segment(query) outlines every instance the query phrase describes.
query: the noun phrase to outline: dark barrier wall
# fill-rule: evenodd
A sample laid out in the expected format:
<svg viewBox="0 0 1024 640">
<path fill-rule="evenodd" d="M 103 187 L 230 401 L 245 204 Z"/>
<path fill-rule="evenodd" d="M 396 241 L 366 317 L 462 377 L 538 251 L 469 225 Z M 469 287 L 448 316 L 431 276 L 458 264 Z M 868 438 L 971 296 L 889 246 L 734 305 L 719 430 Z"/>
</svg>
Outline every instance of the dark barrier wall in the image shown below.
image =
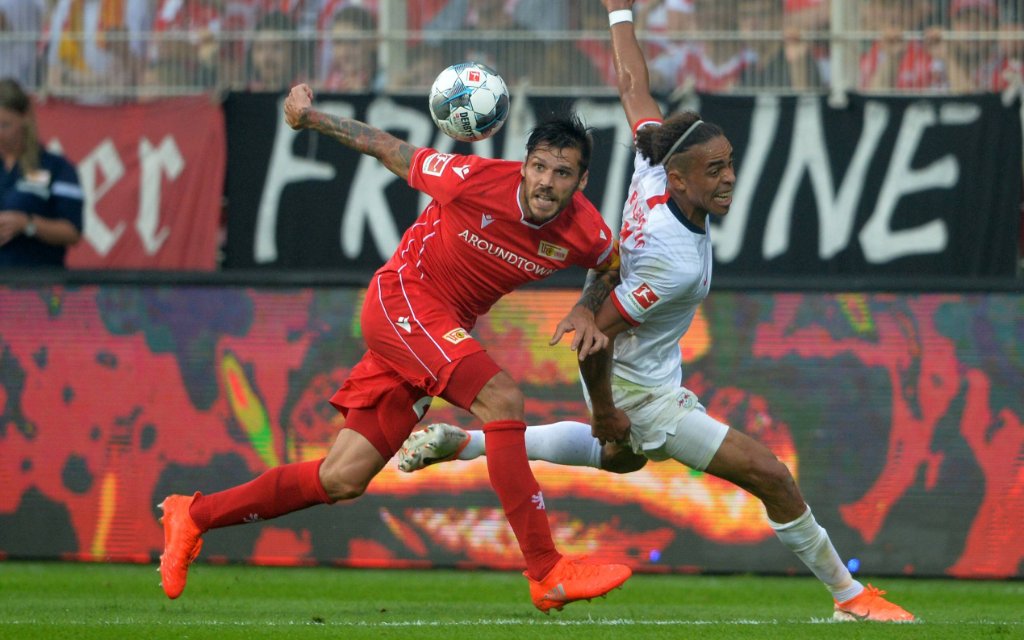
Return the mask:
<svg viewBox="0 0 1024 640">
<path fill-rule="evenodd" d="M 841 289 L 851 277 L 901 278 L 926 276 L 1015 278 L 1021 198 L 1021 105 L 1004 106 L 997 95 L 926 99 L 852 97 L 846 109 L 831 109 L 823 98 L 702 96 L 694 105 L 706 119 L 721 124 L 734 145 L 739 180 L 730 214 L 712 226 L 717 274 L 735 276 L 834 277 Z M 229 142 L 227 268 L 257 267 L 373 270 L 387 258 L 426 201 L 377 162 L 315 133 L 292 131 L 283 121 L 280 95 L 233 94 L 224 104 Z M 492 140 L 460 145 L 440 133 L 429 118 L 424 99 L 415 97 L 319 96 L 317 106 L 332 114 L 358 118 L 420 146 L 431 146 L 441 151 L 523 160 L 526 131 L 549 110 L 573 105 L 595 129 L 597 141 L 586 194 L 599 206 L 613 229 L 617 229 L 632 167 L 631 134 L 617 99 L 556 100 L 514 98 L 509 122 Z"/>
<path fill-rule="evenodd" d="M 344 421 L 325 401 L 361 355 L 357 289 L 107 285 L 59 286 L 0 286 L 0 555 L 13 558 L 34 557 L 152 562 L 163 546 L 156 505 L 168 492 L 213 491 L 249 479 L 274 464 L 321 457 Z M 720 291 L 706 301 L 684 345 L 685 380 L 712 414 L 761 439 L 797 474 L 809 502 L 841 551 L 868 574 L 948 575 L 966 577 L 1023 577 L 1024 507 L 1024 295 L 943 295 L 747 293 Z M 490 488 L 484 460 L 445 464 L 407 476 L 390 463 L 366 495 L 352 503 L 315 508 L 273 521 L 208 533 L 202 559 L 292 564 L 323 563 L 369 566 L 456 566 L 519 567 L 519 553 Z M 672 463 L 652 464 L 628 477 L 534 463 L 561 550 L 627 561 L 641 571 L 803 572 L 769 530 L 758 502 L 730 486 Z M 528 420 L 535 424 L 585 417 L 573 355 L 566 346 L 546 347 L 546 340 L 577 292 L 544 290 L 514 293 L 479 323 L 475 333 L 526 390 Z M 464 415 L 438 401 L 426 419 L 468 423 Z"/>
</svg>

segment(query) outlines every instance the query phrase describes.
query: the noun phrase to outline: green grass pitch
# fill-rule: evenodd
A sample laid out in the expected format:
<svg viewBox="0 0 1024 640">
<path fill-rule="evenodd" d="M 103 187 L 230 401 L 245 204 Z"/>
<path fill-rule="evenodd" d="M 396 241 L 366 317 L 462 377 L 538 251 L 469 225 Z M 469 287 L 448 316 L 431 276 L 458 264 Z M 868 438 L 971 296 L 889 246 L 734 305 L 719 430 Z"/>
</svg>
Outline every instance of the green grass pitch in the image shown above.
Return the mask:
<svg viewBox="0 0 1024 640">
<path fill-rule="evenodd" d="M 185 594 L 174 602 L 164 598 L 154 566 L 23 562 L 0 562 L 0 638 L 72 638 L 79 640 L 98 638 L 242 638 L 431 638 L 487 640 L 493 638 L 545 638 L 597 640 L 607 638 L 698 638 L 705 640 L 732 638 L 839 638 L 1001 639 L 1024 638 L 1024 582 L 891 579 L 870 580 L 921 619 L 919 624 L 830 623 L 831 599 L 817 581 L 808 577 L 637 575 L 605 599 L 576 603 L 546 617 L 530 605 L 526 582 L 519 574 L 488 571 L 424 571 L 195 565 Z"/>
</svg>

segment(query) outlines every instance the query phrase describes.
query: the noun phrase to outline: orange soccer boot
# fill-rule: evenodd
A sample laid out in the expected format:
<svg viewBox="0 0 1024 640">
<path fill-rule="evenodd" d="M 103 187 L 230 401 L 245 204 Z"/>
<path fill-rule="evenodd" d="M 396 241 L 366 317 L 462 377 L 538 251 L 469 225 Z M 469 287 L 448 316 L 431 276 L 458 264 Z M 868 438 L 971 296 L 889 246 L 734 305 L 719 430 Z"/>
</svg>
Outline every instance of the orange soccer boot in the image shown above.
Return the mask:
<svg viewBox="0 0 1024 640">
<path fill-rule="evenodd" d="M 534 604 L 541 612 L 548 613 L 552 609 L 561 610 L 564 605 L 579 600 L 589 600 L 595 597 L 603 596 L 613 589 L 621 586 L 631 575 L 632 571 L 628 566 L 617 564 L 593 564 L 578 560 L 562 557 L 543 580 L 537 581 L 524 574 L 529 580 L 531 596 Z"/>
<path fill-rule="evenodd" d="M 167 597 L 174 599 L 181 595 L 186 585 L 188 570 L 190 565 L 198 555 L 202 546 L 201 531 L 188 513 L 195 496 L 171 495 L 157 506 L 162 509 L 164 514 L 159 520 L 163 524 L 165 543 L 164 551 L 160 558 L 161 585 Z"/>
<path fill-rule="evenodd" d="M 839 621 L 866 621 L 889 622 L 915 622 L 915 617 L 906 610 L 882 597 L 886 592 L 872 586 L 869 583 L 859 595 L 844 602 L 835 602 L 833 619 Z"/>
</svg>

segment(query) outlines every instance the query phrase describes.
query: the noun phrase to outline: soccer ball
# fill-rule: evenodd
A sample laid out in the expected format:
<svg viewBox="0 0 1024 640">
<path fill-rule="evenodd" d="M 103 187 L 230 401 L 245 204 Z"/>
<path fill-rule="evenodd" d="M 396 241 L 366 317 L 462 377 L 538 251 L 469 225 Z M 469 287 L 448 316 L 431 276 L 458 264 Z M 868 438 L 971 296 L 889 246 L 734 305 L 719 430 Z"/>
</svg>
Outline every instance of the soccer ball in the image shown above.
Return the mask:
<svg viewBox="0 0 1024 640">
<path fill-rule="evenodd" d="M 494 135 L 503 125 L 509 113 L 509 95 L 504 80 L 495 70 L 484 64 L 475 61 L 452 65 L 441 72 L 434 81 L 429 94 L 429 109 L 432 119 L 442 132 L 459 141 L 478 141 Z"/>
</svg>

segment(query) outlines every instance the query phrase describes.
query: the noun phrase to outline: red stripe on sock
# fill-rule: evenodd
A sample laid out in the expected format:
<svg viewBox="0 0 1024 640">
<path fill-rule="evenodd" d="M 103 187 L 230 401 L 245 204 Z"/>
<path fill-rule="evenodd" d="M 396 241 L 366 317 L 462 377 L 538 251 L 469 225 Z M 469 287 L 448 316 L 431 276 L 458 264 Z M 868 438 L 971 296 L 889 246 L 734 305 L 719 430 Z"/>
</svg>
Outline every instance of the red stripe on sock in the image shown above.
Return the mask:
<svg viewBox="0 0 1024 640">
<path fill-rule="evenodd" d="M 525 422 L 505 420 L 487 423 L 482 427 L 486 434 L 486 459 L 491 484 L 497 494 L 526 561 L 528 575 L 539 581 L 551 570 L 561 557 L 555 548 L 540 488 L 530 468 L 525 446 Z"/>
<path fill-rule="evenodd" d="M 189 514 L 198 527 L 204 531 L 256 520 L 267 520 L 318 504 L 329 503 L 329 499 L 319 479 L 319 469 L 323 459 L 284 465 L 268 470 L 250 482 L 208 495 L 197 494 L 190 508 Z"/>
</svg>

